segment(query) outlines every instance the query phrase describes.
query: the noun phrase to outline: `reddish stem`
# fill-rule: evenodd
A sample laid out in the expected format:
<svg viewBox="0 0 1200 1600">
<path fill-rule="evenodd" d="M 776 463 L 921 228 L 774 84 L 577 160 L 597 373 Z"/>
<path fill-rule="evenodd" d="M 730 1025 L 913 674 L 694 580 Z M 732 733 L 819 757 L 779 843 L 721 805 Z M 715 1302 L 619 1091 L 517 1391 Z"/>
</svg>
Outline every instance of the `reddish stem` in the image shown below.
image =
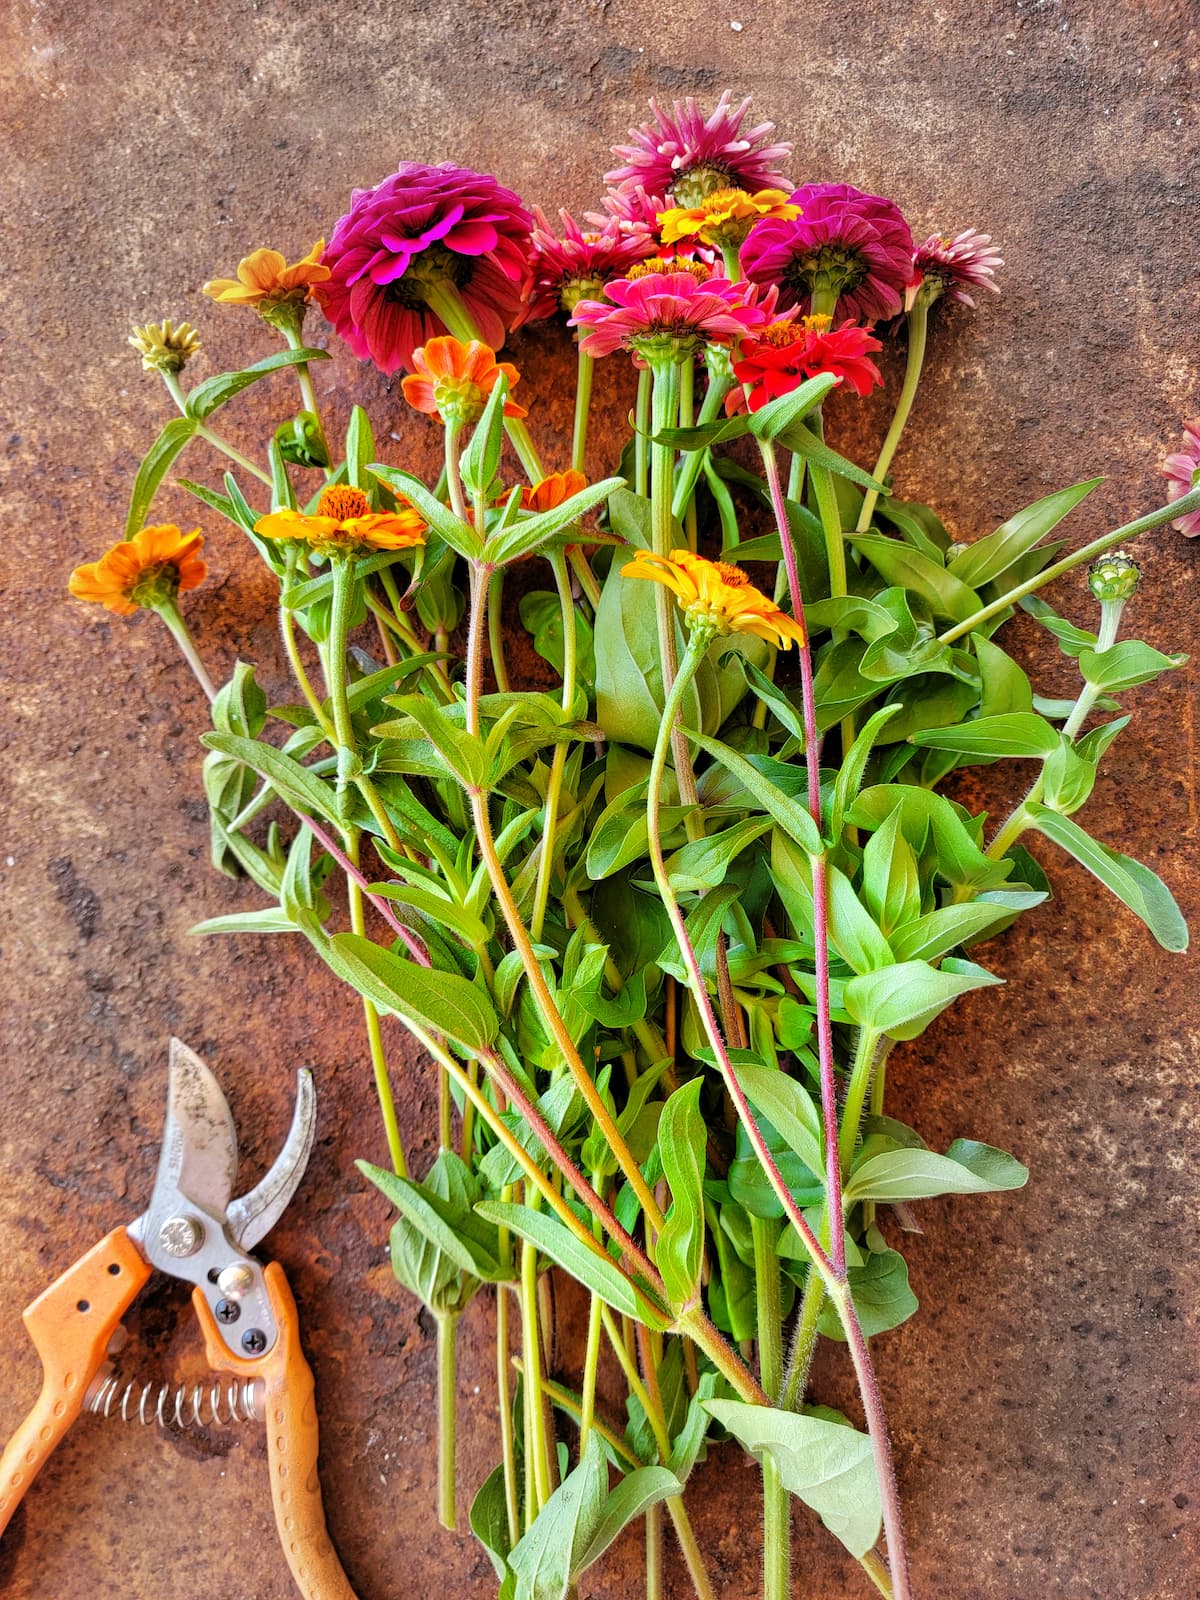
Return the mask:
<svg viewBox="0 0 1200 1600">
<path fill-rule="evenodd" d="M 367 879 L 325 831 L 309 816 L 293 807 L 294 813 L 310 831 L 324 850 L 331 855 L 348 878 L 353 879 L 368 900 L 403 942 L 414 959 L 428 968 L 431 964 L 428 953 L 419 939 L 395 917 L 385 899 L 374 894 Z"/>
</svg>

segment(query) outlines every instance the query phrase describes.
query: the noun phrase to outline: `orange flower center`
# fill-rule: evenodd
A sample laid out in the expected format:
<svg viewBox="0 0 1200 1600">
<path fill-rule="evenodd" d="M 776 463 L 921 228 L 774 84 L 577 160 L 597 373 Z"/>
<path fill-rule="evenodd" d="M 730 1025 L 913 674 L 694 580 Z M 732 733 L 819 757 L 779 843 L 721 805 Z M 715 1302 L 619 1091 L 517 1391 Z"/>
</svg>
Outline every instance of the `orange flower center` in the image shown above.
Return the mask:
<svg viewBox="0 0 1200 1600">
<path fill-rule="evenodd" d="M 754 332 L 753 337 L 756 342 L 776 348 L 785 348 L 799 340 L 802 331 L 793 319 L 783 319 Z"/>
<path fill-rule="evenodd" d="M 331 517 L 340 522 L 369 515 L 370 503 L 365 491 L 346 485 L 333 485 L 324 489 L 321 494 L 317 510 L 319 516 Z"/>
<path fill-rule="evenodd" d="M 740 568 L 735 565 L 721 561 L 717 561 L 713 563 L 720 575 L 723 583 L 729 587 L 738 588 L 750 586 L 749 576 Z"/>
<path fill-rule="evenodd" d="M 666 258 L 653 258 L 633 264 L 625 274 L 626 280 L 633 280 L 649 276 L 672 273 L 689 273 L 699 282 L 706 282 L 709 276 L 709 269 L 703 263 L 680 257 L 668 257 Z"/>
</svg>

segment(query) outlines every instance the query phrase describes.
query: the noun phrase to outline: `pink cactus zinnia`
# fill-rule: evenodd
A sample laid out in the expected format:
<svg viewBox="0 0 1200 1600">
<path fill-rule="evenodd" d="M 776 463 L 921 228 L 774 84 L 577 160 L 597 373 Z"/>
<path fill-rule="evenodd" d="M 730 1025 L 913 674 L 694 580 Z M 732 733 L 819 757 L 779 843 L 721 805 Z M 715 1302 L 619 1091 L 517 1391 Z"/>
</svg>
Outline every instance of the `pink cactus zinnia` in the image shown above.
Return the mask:
<svg viewBox="0 0 1200 1600">
<path fill-rule="evenodd" d="M 658 215 L 667 209 L 667 201 L 664 195 L 649 192 L 640 184 L 607 190 L 602 200 L 603 211 L 584 213 L 585 220 L 595 227 L 602 227 L 615 220 L 621 233 L 640 236 L 656 242 L 659 236 Z"/>
<path fill-rule="evenodd" d="M 748 96 L 735 109 L 729 91 L 725 91 L 707 120 L 694 98 L 675 102 L 669 113 L 654 100 L 649 101 L 654 120 L 629 131 L 630 144 L 612 147 L 624 164 L 605 175 L 606 183 L 625 189 L 641 186 L 651 195 L 672 196 L 679 205 L 693 206 L 716 188 L 732 186 L 752 191 L 788 186 L 777 164 L 790 158 L 792 147 L 789 143 L 768 143 L 775 124 L 768 122 L 743 130 L 741 126 L 751 103 Z"/>
<path fill-rule="evenodd" d="M 623 278 L 632 266 L 654 252 L 657 245 L 649 233 L 622 232 L 617 218 L 610 216 L 598 230 L 584 233 L 566 210 L 560 210 L 562 237 L 558 237 L 541 209 L 533 207 L 534 227 L 532 234 L 532 284 L 527 317 L 535 320 L 551 316 L 561 309 L 571 314 L 580 300 L 599 297 L 608 281 Z"/>
<path fill-rule="evenodd" d="M 607 284 L 605 301 L 580 301 L 570 324 L 586 331 L 579 336 L 582 350 L 597 358 L 623 347 L 648 360 L 657 355 L 679 359 L 708 343 L 730 345 L 749 330 L 769 321 L 775 309 L 775 296 L 761 297 L 753 287 L 709 275 L 698 263 L 694 270 L 655 271 Z"/>
<path fill-rule="evenodd" d="M 765 219 L 752 230 L 741 250 L 741 262 L 747 277 L 761 283 L 773 283 L 796 297 L 803 309 L 864 322 L 896 316 L 902 309 L 904 291 L 912 276 L 913 242 L 910 229 L 895 203 L 845 184 L 808 184 L 791 193 L 790 200 L 801 207 L 801 215 L 792 221 Z"/>
<path fill-rule="evenodd" d="M 1200 485 L 1200 418 L 1185 422 L 1185 434 L 1181 451 L 1167 456 L 1160 470 L 1168 480 L 1168 500 L 1174 502 Z M 1189 537 L 1200 536 L 1200 511 L 1193 511 L 1174 521 L 1172 525 Z"/>
<path fill-rule="evenodd" d="M 999 293 L 999 286 L 993 281 L 996 270 L 1004 266 L 1003 258 L 992 244 L 990 235 L 967 229 L 954 236 L 933 235 L 915 250 L 913 264 L 913 276 L 906 291 L 906 306 L 910 308 L 923 284 L 929 303 L 943 294 L 949 299 L 973 308 L 976 303 L 968 291 L 973 288 Z"/>
<path fill-rule="evenodd" d="M 387 374 L 412 367 L 413 349 L 449 330 L 429 304 L 448 285 L 458 296 L 482 340 L 496 350 L 519 316 L 528 275 L 531 216 L 518 197 L 491 177 L 455 165 L 406 162 L 374 189 L 353 191 L 350 211 L 337 222 L 322 260 L 332 275 L 320 288 L 319 300 L 333 326 L 360 359 L 370 359 Z"/>
</svg>

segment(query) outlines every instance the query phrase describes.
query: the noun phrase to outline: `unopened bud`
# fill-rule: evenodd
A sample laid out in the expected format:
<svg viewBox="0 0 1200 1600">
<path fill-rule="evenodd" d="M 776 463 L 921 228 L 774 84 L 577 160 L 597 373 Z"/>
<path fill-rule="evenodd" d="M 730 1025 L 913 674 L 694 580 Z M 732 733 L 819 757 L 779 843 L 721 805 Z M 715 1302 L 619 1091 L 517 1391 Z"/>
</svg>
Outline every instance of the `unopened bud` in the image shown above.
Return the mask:
<svg viewBox="0 0 1200 1600">
<path fill-rule="evenodd" d="M 1101 602 L 1127 601 L 1136 592 L 1140 579 L 1140 570 L 1136 564 L 1125 552 L 1117 550 L 1107 553 L 1096 560 L 1088 569 L 1088 583 L 1094 597 Z"/>
</svg>

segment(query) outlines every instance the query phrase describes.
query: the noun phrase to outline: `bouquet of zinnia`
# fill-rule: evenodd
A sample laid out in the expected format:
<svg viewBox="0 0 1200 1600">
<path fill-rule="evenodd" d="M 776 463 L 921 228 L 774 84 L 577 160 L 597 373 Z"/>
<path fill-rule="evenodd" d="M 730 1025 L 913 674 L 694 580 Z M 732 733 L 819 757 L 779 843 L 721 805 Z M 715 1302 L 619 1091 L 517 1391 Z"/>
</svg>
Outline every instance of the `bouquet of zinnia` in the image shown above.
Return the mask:
<svg viewBox="0 0 1200 1600">
<path fill-rule="evenodd" d="M 900 497 L 889 468 L 918 393 L 929 318 L 995 289 L 999 253 L 974 229 L 915 240 L 897 204 L 843 183 L 791 183 L 792 151 L 724 94 L 707 117 L 690 99 L 631 132 L 598 213 L 554 223 L 491 177 L 452 164 L 401 163 L 298 262 L 259 248 L 204 293 L 255 312 L 284 342 L 276 353 L 184 388 L 199 342 L 191 325 L 146 325 L 131 340 L 178 406 L 138 470 L 124 540 L 72 576 L 72 593 L 117 612 L 158 611 L 213 705 L 203 772 L 215 866 L 258 885 L 264 905 L 201 924 L 198 933 L 299 937 L 360 999 L 389 1165 L 359 1165 L 393 1205 L 392 1267 L 437 1321 L 440 1371 L 440 1518 L 455 1527 L 455 1335 L 464 1307 L 485 1288 L 494 1296 L 499 1385 L 495 1472 L 470 1489 L 470 1519 L 506 1600 L 563 1598 L 631 1520 L 646 1520 L 646 1596 L 661 1596 L 664 1511 L 699 1597 L 717 1592 L 687 1511 L 687 1478 L 705 1451 L 744 1448 L 762 1464 L 764 1597 L 789 1596 L 791 1498 L 815 1511 L 883 1595 L 912 1594 L 888 1431 L 869 1346 L 917 1310 L 900 1244 L 922 1199 L 1019 1188 L 1027 1172 L 1012 1155 L 964 1137 L 939 1152 L 888 1112 L 888 1057 L 965 993 L 996 983 L 979 950 L 1050 893 L 1033 840 L 1074 856 L 1171 951 L 1188 933 L 1164 883 L 1074 821 L 1123 726 L 1119 696 L 1181 663 L 1120 631 L 1140 575 L 1122 546 L 1169 520 L 1200 532 L 1200 428 L 1167 463 L 1172 503 L 1066 554 L 1057 528 L 1095 486 L 1083 481 L 1022 508 L 986 537 L 953 544 L 934 509 Z M 201 533 L 147 522 L 160 484 L 203 444 L 224 475 L 176 480 L 273 573 L 294 702 L 269 706 L 251 663 L 202 663 L 179 604 L 205 578 Z M 528 426 L 518 368 L 496 352 L 529 319 L 556 319 L 579 357 L 571 439 Z M 316 307 L 355 356 L 401 378 L 408 423 L 353 407 L 344 438 L 328 435 L 309 372 L 330 354 L 304 326 Z M 438 1083 L 438 1155 L 427 1172 L 410 1171 L 393 1099 L 388 1030 L 399 1025 L 418 1042 Z M 835 388 L 877 404 L 884 341 L 906 340 L 906 370 L 879 459 L 856 464 L 827 439 L 822 408 Z M 1071 699 L 1042 697 L 999 639 L 1018 608 L 1044 626 L 1079 672 Z M 299 384 L 257 460 L 233 448 L 213 419 L 246 388 L 273 375 Z M 629 443 L 607 475 L 588 474 L 588 419 L 611 366 L 637 369 Z M 954 773 L 1001 760 L 1022 763 L 1026 794 L 998 827 L 955 799 Z M 859 1417 L 834 1412 L 809 1391 L 819 1339 L 843 1343 L 858 1383 Z M 547 1273 L 570 1274 L 587 1296 L 580 1365 L 560 1367 Z M 440 428 L 444 466 L 432 484 L 405 465 L 412 429 Z M 1086 565 L 1079 622 L 1057 614 L 1037 591 Z"/>
</svg>

